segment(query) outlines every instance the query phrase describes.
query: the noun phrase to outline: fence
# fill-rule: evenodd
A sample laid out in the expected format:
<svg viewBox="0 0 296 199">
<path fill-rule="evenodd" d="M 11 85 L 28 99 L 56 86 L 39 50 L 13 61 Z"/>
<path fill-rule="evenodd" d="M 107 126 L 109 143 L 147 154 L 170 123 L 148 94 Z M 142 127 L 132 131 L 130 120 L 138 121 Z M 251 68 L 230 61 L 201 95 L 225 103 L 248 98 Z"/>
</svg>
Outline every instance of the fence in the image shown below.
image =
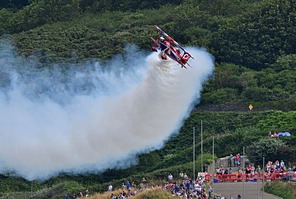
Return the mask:
<svg viewBox="0 0 296 199">
<path fill-rule="evenodd" d="M 255 175 L 247 174 L 216 174 L 214 175 L 214 180 L 212 179 L 213 177 L 213 175 L 209 174 L 206 174 L 205 177 L 205 181 L 210 182 L 208 181 L 219 182 L 233 182 L 246 181 L 255 182 L 259 180 L 262 181 L 264 177 L 264 181 L 266 181 L 281 180 L 283 177 L 287 177 L 288 174 L 286 173 L 271 173 L 270 175 L 266 173 L 263 178 L 263 174 L 253 174 Z"/>
</svg>

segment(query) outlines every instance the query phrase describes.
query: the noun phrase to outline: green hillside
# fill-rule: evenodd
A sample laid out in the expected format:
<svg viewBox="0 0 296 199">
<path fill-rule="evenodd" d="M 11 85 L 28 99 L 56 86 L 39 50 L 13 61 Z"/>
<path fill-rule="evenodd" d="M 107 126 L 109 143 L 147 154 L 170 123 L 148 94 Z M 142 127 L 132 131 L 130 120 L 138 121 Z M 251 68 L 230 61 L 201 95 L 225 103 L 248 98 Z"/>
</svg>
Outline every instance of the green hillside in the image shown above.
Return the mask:
<svg viewBox="0 0 296 199">
<path fill-rule="evenodd" d="M 105 190 L 110 182 L 119 187 L 127 179 L 139 182 L 144 175 L 148 180 L 164 180 L 169 172 L 177 176 L 180 171 L 192 173 L 192 141 L 193 126 L 196 130 L 196 138 L 200 137 L 201 120 L 203 124 L 204 148 L 204 165 L 211 164 L 212 139 L 215 138 L 215 158 L 243 151 L 241 149 L 266 138 L 269 131 L 289 131 L 293 136 L 280 138 L 285 145 L 278 149 L 272 159 L 283 157 L 292 164 L 296 162 L 296 91 L 296 3 L 292 0 L 228 0 L 218 1 L 196 0 L 147 0 L 143 1 L 131 0 L 50 0 L 6 1 L 0 2 L 0 37 L 11 42 L 15 46 L 16 52 L 20 57 L 26 59 L 32 57 L 37 58 L 39 67 L 50 67 L 55 63 L 80 63 L 84 61 L 95 60 L 106 61 L 115 55 L 123 53 L 126 45 L 135 43 L 143 53 L 149 53 L 151 44 L 148 37 L 156 35 L 154 24 L 158 25 L 185 46 L 199 46 L 207 49 L 215 58 L 216 67 L 214 76 L 204 87 L 201 100 L 179 131 L 164 143 L 164 147 L 146 154 L 138 154 L 139 163 L 127 169 L 111 169 L 102 173 L 74 175 L 65 173 L 45 181 L 30 182 L 18 177 L 13 173 L 0 175 L 0 197 L 10 194 L 20 195 L 20 199 L 33 188 L 38 197 L 62 196 L 67 193 L 88 189 L 93 193 Z M 196 153 L 200 155 L 200 142 L 197 140 Z M 197 157 L 196 168 L 200 168 L 200 157 Z M 251 112 L 247 107 L 250 103 L 255 107 Z M 0 86 L 4 86 L 2 78 L 0 80 Z M 253 151 L 247 148 L 247 153 Z"/>
</svg>

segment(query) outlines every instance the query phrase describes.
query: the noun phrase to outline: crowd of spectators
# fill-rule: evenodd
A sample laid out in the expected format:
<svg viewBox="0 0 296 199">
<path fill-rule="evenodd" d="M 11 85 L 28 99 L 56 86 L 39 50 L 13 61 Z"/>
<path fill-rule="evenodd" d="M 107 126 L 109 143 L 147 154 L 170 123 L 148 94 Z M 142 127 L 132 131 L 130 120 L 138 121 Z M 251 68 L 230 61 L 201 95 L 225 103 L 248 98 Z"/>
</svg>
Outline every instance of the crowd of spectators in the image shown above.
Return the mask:
<svg viewBox="0 0 296 199">
<path fill-rule="evenodd" d="M 167 191 L 177 198 L 180 199 L 208 199 L 213 198 L 218 199 L 223 197 L 214 195 L 212 187 L 210 185 L 211 180 L 207 180 L 207 176 L 213 176 L 206 173 L 203 175 L 198 176 L 196 180 L 191 179 L 186 173 L 181 172 L 176 179 L 170 172 L 167 177 L 167 182 L 161 185 L 151 186 L 147 186 L 147 182 L 145 178 L 137 185 L 134 181 L 130 183 L 129 181 L 122 183 L 121 192 L 116 194 L 111 184 L 107 187 L 110 194 L 110 199 L 127 199 L 132 198 L 142 191 L 148 189 L 162 189 Z M 264 169 L 264 175 L 260 165 L 255 166 L 254 164 L 251 164 L 241 167 L 241 162 L 239 153 L 233 157 L 233 164 L 227 165 L 235 167 L 226 167 L 226 168 L 222 165 L 216 169 L 214 178 L 221 182 L 227 181 L 229 175 L 234 175 L 237 177 L 232 181 L 240 181 L 244 180 L 248 181 L 257 180 L 261 180 L 263 175 L 265 180 L 276 180 L 283 177 L 287 170 L 294 172 L 296 175 L 296 167 L 291 168 L 287 169 L 284 160 L 274 162 L 270 161 L 267 162 Z"/>
<path fill-rule="evenodd" d="M 167 191 L 177 198 L 180 199 L 194 199 L 192 198 L 201 199 L 206 199 L 213 198 L 217 199 L 222 197 L 214 195 L 212 187 L 210 185 L 212 181 L 212 174 L 204 173 L 200 175 L 194 180 L 189 177 L 186 173 L 181 172 L 176 179 L 170 172 L 167 177 L 167 182 L 161 185 L 153 186 L 147 186 L 147 182 L 144 177 L 138 185 L 133 181 L 127 181 L 123 183 L 119 193 L 114 191 L 111 183 L 108 187 L 108 191 L 110 194 L 110 199 L 127 199 L 131 198 L 136 195 L 140 192 L 147 189 L 162 189 Z M 218 167 L 217 166 L 214 177 L 214 181 L 221 182 L 230 181 L 234 182 L 239 181 L 245 181 L 262 180 L 264 175 L 264 180 L 276 180 L 284 178 L 287 172 L 290 171 L 294 175 L 296 175 L 296 167 L 290 168 L 287 169 L 284 160 L 274 162 L 270 161 L 267 162 L 264 168 L 264 173 L 259 165 L 255 166 L 254 164 L 242 165 L 240 154 L 234 155 L 234 157 L 231 153 L 227 167 L 222 166 Z M 73 195 L 73 197 L 65 196 L 65 199 L 72 198 L 83 198 L 81 191 L 79 196 Z M 89 196 L 88 189 L 85 194 L 85 198 Z M 234 178 L 230 177 L 234 176 Z"/>
<path fill-rule="evenodd" d="M 190 179 L 186 173 L 181 172 L 178 181 L 174 181 L 172 176 L 170 173 L 168 176 L 168 181 L 165 185 L 165 189 L 175 196 L 176 196 L 181 199 L 184 198 L 191 198 L 208 199 L 212 193 L 212 188 L 210 187 L 207 193 L 206 188 L 206 184 L 204 176 L 200 176 L 195 180 Z"/>
<path fill-rule="evenodd" d="M 296 175 L 296 167 L 289 168 L 287 169 L 284 161 L 282 159 L 281 161 L 277 160 L 275 162 L 269 161 L 266 164 L 264 168 L 264 173 L 259 165 L 258 164 L 257 167 L 253 164 L 241 165 L 241 163 L 236 163 L 237 159 L 237 155 L 235 156 L 230 155 L 229 160 L 229 167 L 224 167 L 222 164 L 221 166 L 216 168 L 215 175 L 214 177 L 217 182 L 232 181 L 253 181 L 262 180 L 262 178 L 265 180 L 269 181 L 274 180 L 280 180 L 288 175 L 288 171 L 289 171 L 293 173 L 294 171 Z M 206 177 L 207 182 L 208 181 L 212 181 L 212 177 L 210 173 Z M 234 172 L 231 166 L 232 166 L 234 161 L 235 170 Z"/>
<path fill-rule="evenodd" d="M 142 189 L 144 188 L 146 183 L 146 179 L 144 177 L 141 182 L 142 187 L 141 185 L 137 186 L 135 182 L 133 180 L 131 184 L 129 181 L 126 181 L 126 183 L 122 183 L 121 189 L 122 191 L 117 195 L 116 196 L 113 192 L 113 186 L 110 184 L 108 187 L 108 191 L 111 192 L 110 198 L 113 199 L 126 199 L 137 195 L 137 191 Z"/>
<path fill-rule="evenodd" d="M 76 193 L 72 193 L 74 194 L 72 196 L 68 196 L 68 195 L 67 193 L 64 197 L 64 199 L 69 199 L 84 198 L 88 198 L 89 196 L 89 191 L 87 190 L 86 189 L 85 194 L 84 196 L 82 192 L 79 192 L 79 194 L 77 196 Z"/>
<path fill-rule="evenodd" d="M 292 135 L 288 132 L 278 132 L 280 133 L 275 132 L 271 133 L 273 132 L 269 131 L 268 134 L 269 137 L 279 137 L 286 136 L 290 136 Z"/>
<path fill-rule="evenodd" d="M 112 185 L 109 185 L 108 190 L 110 193 L 110 199 L 127 199 L 137 195 L 139 190 L 140 192 L 146 189 L 162 189 L 167 191 L 177 198 L 180 199 L 194 199 L 192 198 L 201 199 L 209 199 L 213 191 L 211 187 L 206 192 L 206 185 L 205 178 L 201 176 L 194 180 L 188 177 L 186 173 L 181 172 L 179 177 L 176 180 L 171 173 L 167 177 L 167 182 L 162 185 L 152 186 L 146 186 L 146 181 L 144 177 L 139 186 L 137 186 L 133 181 L 131 185 L 128 180 L 127 182 L 122 184 L 121 190 L 123 190 L 118 194 L 114 194 L 112 189 Z"/>
</svg>

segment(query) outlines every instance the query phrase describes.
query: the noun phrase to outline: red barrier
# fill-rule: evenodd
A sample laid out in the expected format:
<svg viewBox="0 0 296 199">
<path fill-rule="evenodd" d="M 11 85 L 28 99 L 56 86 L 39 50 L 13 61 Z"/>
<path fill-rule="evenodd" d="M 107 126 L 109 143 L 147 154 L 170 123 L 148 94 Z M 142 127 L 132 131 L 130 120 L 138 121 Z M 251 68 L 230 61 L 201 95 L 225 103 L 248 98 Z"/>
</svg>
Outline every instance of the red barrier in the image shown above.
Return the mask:
<svg viewBox="0 0 296 199">
<path fill-rule="evenodd" d="M 262 181 L 263 175 L 264 174 L 253 174 L 255 175 L 249 174 L 221 174 L 215 174 L 214 177 L 214 182 L 227 182 L 246 181 L 252 181 L 254 182 L 259 180 Z M 286 173 L 279 173 L 275 172 L 270 174 L 266 173 L 264 175 L 264 181 L 279 180 L 286 176 Z M 206 174 L 205 177 L 205 181 L 207 181 L 208 182 L 213 180 L 211 174 Z"/>
</svg>

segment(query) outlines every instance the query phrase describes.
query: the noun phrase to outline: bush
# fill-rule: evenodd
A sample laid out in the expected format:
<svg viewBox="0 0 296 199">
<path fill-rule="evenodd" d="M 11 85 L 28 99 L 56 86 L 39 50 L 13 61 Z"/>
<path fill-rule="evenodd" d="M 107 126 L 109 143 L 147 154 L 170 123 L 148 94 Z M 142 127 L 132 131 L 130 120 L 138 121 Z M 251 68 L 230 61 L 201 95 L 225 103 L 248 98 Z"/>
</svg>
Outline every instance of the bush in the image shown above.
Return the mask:
<svg viewBox="0 0 296 199">
<path fill-rule="evenodd" d="M 289 183 L 278 181 L 273 181 L 266 186 L 265 191 L 272 194 L 276 195 L 285 199 L 295 199 L 296 197 L 296 184 L 294 183 Z"/>
</svg>

